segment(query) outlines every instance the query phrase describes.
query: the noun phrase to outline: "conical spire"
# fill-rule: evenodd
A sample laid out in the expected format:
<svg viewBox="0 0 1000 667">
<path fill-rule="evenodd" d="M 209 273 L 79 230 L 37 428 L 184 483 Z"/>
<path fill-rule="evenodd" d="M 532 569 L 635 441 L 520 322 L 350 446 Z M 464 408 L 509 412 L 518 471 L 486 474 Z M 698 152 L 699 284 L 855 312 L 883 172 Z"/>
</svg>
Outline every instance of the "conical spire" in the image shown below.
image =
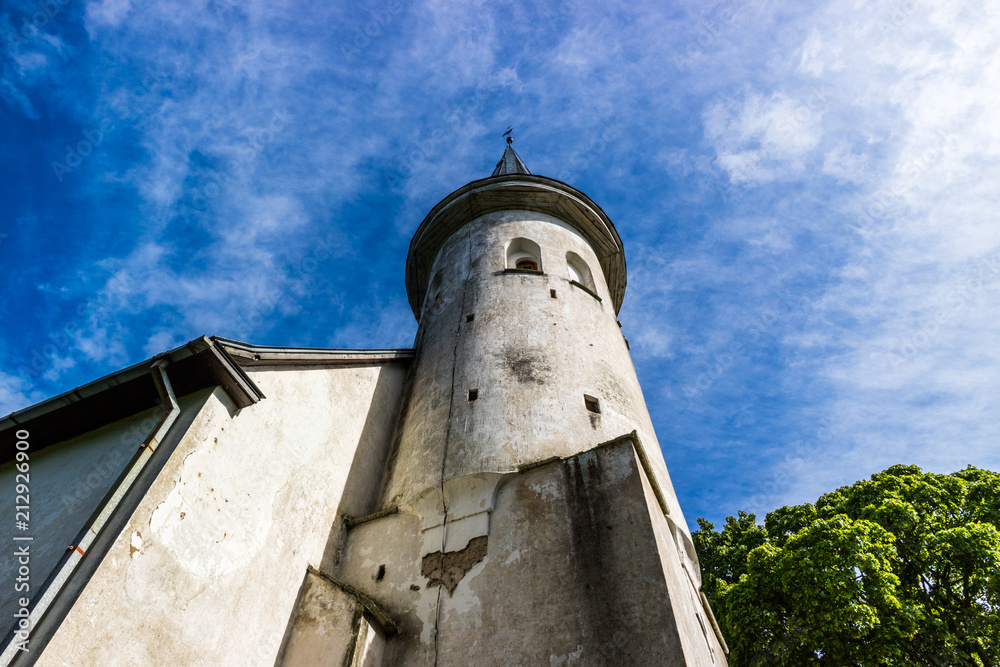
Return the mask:
<svg viewBox="0 0 1000 667">
<path fill-rule="evenodd" d="M 531 173 L 512 147 L 511 128 L 505 134 L 508 144 L 501 159 L 497 164 L 491 176 L 492 177 L 514 174 L 530 174 Z"/>
</svg>

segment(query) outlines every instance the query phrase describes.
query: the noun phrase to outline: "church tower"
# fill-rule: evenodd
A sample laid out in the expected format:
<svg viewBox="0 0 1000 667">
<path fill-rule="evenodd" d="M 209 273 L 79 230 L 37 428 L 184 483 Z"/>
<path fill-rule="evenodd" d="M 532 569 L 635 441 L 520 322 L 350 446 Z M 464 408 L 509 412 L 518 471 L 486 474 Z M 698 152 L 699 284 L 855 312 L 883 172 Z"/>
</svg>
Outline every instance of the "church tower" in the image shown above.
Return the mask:
<svg viewBox="0 0 1000 667">
<path fill-rule="evenodd" d="M 560 181 L 532 174 L 509 143 L 491 176 L 460 187 L 430 210 L 411 239 L 405 276 L 408 299 L 419 324 L 414 349 L 328 349 L 272 347 L 206 336 L 0 419 L 0 485 L 13 492 L 29 456 L 34 481 L 31 518 L 40 528 L 29 536 L 7 525 L 9 543 L 30 542 L 30 572 L 23 561 L 0 561 L 0 618 L 0 665 L 119 664 L 399 667 L 523 665 L 726 666 L 725 645 L 701 586 L 697 557 L 668 473 L 617 317 L 627 284 L 623 244 L 609 217 L 587 195 Z M 31 575 L 30 599 L 14 594 L 16 578 Z"/>
<path fill-rule="evenodd" d="M 617 317 L 626 290 L 624 245 L 610 219 L 589 197 L 565 183 L 531 174 L 509 142 L 492 175 L 456 190 L 431 209 L 413 236 L 405 269 L 409 302 L 419 323 L 415 352 L 382 482 L 378 512 L 352 526 L 341 553 L 337 576 L 381 603 L 401 623 L 385 647 L 387 664 L 441 665 L 536 664 L 725 665 L 723 645 L 708 603 L 701 593 L 697 557 L 668 474 Z"/>
</svg>

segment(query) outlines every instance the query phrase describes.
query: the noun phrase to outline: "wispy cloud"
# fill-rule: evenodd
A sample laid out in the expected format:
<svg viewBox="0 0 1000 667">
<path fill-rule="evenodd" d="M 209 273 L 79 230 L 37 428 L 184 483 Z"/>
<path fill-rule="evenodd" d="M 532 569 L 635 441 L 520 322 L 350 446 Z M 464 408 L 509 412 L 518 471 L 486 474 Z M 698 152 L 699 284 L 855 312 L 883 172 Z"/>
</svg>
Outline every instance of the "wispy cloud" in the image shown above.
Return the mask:
<svg viewBox="0 0 1000 667">
<path fill-rule="evenodd" d="M 579 2 L 371 2 L 363 5 L 217 0 L 176 4 L 104 0 L 66 7 L 29 38 L 5 39 L 0 96 L 7 125 L 2 193 L 11 211 L 0 221 L 0 261 L 11 278 L 2 302 L 0 406 L 18 407 L 204 333 L 289 345 L 406 346 L 416 330 L 403 291 L 402 270 L 410 235 L 427 210 L 451 190 L 489 173 L 503 148 L 499 134 L 512 123 L 518 150 L 533 172 L 567 180 L 603 205 L 625 238 L 630 284 L 621 316 L 672 475 L 689 518 L 800 502 L 901 460 L 944 471 L 969 463 L 998 468 L 998 364 L 997 191 L 1000 132 L 990 116 L 1000 94 L 999 17 L 981 2 L 742 3 L 605 5 Z M 0 15 L 0 29 L 15 36 L 38 5 L 23 3 Z"/>
</svg>

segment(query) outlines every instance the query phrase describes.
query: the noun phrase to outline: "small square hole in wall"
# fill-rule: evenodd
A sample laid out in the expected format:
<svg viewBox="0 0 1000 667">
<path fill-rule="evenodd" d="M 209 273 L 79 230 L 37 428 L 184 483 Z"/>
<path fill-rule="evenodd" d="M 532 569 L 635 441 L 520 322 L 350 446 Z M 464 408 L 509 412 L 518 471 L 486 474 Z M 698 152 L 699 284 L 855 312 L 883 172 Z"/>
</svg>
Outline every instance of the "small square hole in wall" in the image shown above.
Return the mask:
<svg viewBox="0 0 1000 667">
<path fill-rule="evenodd" d="M 597 398 L 588 395 L 584 395 L 584 399 L 586 408 L 590 411 L 596 413 L 600 413 L 601 411 L 599 401 Z"/>
<path fill-rule="evenodd" d="M 475 316 L 474 314 L 469 314 L 467 315 L 466 316 L 466 320 L 464 320 L 468 323 L 473 321 Z"/>
<path fill-rule="evenodd" d="M 470 389 L 468 395 L 468 400 L 471 402 L 477 400 L 478 396 L 478 389 Z"/>
<path fill-rule="evenodd" d="M 551 298 L 557 298 L 557 294 L 555 289 L 550 289 L 550 294 Z"/>
</svg>

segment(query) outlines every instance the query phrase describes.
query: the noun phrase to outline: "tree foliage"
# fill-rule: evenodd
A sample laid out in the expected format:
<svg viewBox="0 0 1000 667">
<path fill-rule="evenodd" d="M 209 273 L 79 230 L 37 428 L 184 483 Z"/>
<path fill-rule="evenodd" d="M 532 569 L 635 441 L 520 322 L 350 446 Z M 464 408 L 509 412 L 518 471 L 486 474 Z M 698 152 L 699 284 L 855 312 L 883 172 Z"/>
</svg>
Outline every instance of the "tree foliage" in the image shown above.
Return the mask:
<svg viewBox="0 0 1000 667">
<path fill-rule="evenodd" d="M 801 667 L 809 665 L 854 666 L 1000 667 L 1000 474 L 971 467 L 949 475 L 925 473 L 915 466 L 896 465 L 870 478 L 822 496 L 816 503 L 781 508 L 768 514 L 763 525 L 758 525 L 755 516 L 741 511 L 738 517 L 729 517 L 721 531 L 701 518 L 694 538 L 703 570 L 704 590 L 711 600 L 731 650 L 731 667 L 766 665 Z"/>
</svg>

